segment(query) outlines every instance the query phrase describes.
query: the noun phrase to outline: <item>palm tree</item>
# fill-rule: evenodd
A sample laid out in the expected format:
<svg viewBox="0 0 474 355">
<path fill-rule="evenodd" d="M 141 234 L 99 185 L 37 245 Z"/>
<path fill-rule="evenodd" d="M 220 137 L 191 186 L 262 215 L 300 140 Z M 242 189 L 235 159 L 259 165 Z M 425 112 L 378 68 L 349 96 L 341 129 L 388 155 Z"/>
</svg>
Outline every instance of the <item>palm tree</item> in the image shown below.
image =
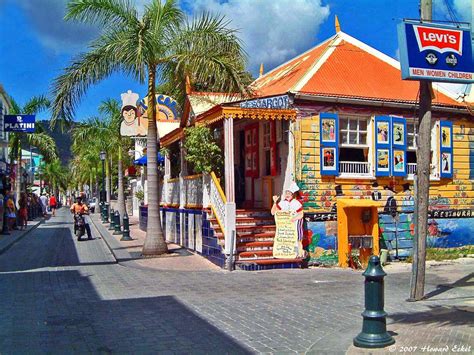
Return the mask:
<svg viewBox="0 0 474 355">
<path fill-rule="evenodd" d="M 91 44 L 88 53 L 82 54 L 55 80 L 54 87 L 53 119 L 72 119 L 76 105 L 89 87 L 118 71 L 131 75 L 143 83 L 147 79 L 148 87 L 148 108 L 148 117 L 156 118 L 156 84 L 172 77 L 182 80 L 187 75 L 197 82 L 204 82 L 210 78 L 224 90 L 233 91 L 243 91 L 244 61 L 244 53 L 234 31 L 227 28 L 228 23 L 222 18 L 205 14 L 193 21 L 188 21 L 175 0 L 150 0 L 141 17 L 129 0 L 73 0 L 68 5 L 66 19 L 98 24 L 104 29 L 102 35 Z M 148 218 L 147 235 L 143 249 L 144 256 L 164 254 L 168 251 L 161 227 L 159 211 L 159 184 L 157 164 L 158 136 L 154 118 L 148 121 L 147 149 L 148 163 Z"/>
<path fill-rule="evenodd" d="M 56 143 L 53 138 L 46 133 L 41 125 L 37 123 L 35 127 L 35 132 L 26 134 L 22 133 L 10 133 L 9 139 L 10 155 L 10 161 L 17 160 L 17 174 L 15 184 L 15 188 L 17 200 L 19 200 L 21 185 L 20 171 L 22 155 L 22 143 L 26 143 L 37 148 L 46 162 L 50 162 L 58 158 Z M 36 96 L 32 98 L 22 107 L 12 98 L 10 98 L 12 106 L 11 114 L 36 114 L 50 107 L 50 101 L 44 96 Z"/>
<path fill-rule="evenodd" d="M 67 187 L 67 181 L 68 171 L 61 163 L 59 159 L 55 159 L 55 160 L 45 163 L 42 170 L 43 178 L 45 182 L 47 182 L 50 187 L 50 191 L 57 196 L 60 190 L 65 191 Z"/>
<path fill-rule="evenodd" d="M 99 107 L 99 113 L 105 115 L 105 119 L 92 118 L 83 123 L 78 125 L 73 131 L 73 146 L 78 158 L 82 157 L 83 159 L 79 161 L 81 168 L 91 172 L 94 166 L 89 163 L 94 162 L 98 163 L 97 159 L 101 150 L 106 152 L 107 160 L 117 152 L 118 188 L 118 211 L 122 217 L 126 210 L 124 194 L 123 171 L 123 149 L 130 147 L 130 140 L 126 138 L 122 138 L 120 134 L 121 113 L 119 104 L 116 100 L 108 99 L 101 103 Z M 110 170 L 107 168 L 107 182 L 110 182 Z M 84 145 L 93 149 L 84 150 Z M 110 201 L 110 187 L 108 190 L 108 198 Z"/>
</svg>

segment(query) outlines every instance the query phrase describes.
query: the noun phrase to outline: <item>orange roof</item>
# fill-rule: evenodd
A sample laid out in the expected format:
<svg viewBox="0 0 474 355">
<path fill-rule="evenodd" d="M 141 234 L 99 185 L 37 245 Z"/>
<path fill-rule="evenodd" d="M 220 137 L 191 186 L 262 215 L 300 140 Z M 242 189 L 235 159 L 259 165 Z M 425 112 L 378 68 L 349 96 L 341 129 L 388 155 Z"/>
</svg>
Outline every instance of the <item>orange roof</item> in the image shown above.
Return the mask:
<svg viewBox="0 0 474 355">
<path fill-rule="evenodd" d="M 287 93 L 301 93 L 318 96 L 345 97 L 396 102 L 416 102 L 418 97 L 419 83 L 415 81 L 402 80 L 399 62 L 350 36 L 342 32 L 338 32 L 335 36 L 301 55 L 273 70 L 256 80 L 252 85 L 258 96 L 268 96 Z M 434 85 L 434 89 L 436 97 L 433 101 L 433 105 L 448 106 L 457 106 L 465 108 L 465 104 L 459 102 L 448 96 L 444 90 Z"/>
</svg>

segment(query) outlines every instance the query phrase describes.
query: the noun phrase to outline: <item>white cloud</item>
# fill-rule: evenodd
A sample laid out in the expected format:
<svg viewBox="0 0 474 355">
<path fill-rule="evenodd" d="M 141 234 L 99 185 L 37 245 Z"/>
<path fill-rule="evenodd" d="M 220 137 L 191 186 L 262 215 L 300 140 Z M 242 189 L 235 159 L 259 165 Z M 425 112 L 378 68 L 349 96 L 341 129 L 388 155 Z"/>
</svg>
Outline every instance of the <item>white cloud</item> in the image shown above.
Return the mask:
<svg viewBox="0 0 474 355">
<path fill-rule="evenodd" d="M 266 0 L 229 0 L 222 3 L 218 0 L 182 0 L 183 6 L 193 14 L 197 14 L 206 11 L 227 16 L 225 17 L 231 21 L 230 27 L 239 29 L 239 38 L 243 41 L 249 57 L 248 69 L 253 73 L 257 74 L 260 63 L 264 63 L 266 72 L 278 65 L 310 48 L 316 42 L 319 26 L 328 18 L 330 10 L 328 6 L 323 6 L 320 0 L 280 0 L 276 1 Z"/>
</svg>

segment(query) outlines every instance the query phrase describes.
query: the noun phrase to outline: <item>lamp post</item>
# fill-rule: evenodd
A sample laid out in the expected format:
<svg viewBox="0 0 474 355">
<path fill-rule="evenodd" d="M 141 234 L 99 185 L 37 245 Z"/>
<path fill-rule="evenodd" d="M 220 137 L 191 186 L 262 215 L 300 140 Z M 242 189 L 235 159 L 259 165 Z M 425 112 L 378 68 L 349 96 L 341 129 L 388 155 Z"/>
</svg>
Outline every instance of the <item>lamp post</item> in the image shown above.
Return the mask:
<svg viewBox="0 0 474 355">
<path fill-rule="evenodd" d="M 102 150 L 99 155 L 100 159 L 102 162 L 102 186 L 100 194 L 100 200 L 102 215 L 102 220 L 105 224 L 106 222 L 106 217 L 107 215 L 105 211 L 106 205 L 105 206 L 106 201 L 105 180 L 105 165 L 106 153 Z"/>
</svg>

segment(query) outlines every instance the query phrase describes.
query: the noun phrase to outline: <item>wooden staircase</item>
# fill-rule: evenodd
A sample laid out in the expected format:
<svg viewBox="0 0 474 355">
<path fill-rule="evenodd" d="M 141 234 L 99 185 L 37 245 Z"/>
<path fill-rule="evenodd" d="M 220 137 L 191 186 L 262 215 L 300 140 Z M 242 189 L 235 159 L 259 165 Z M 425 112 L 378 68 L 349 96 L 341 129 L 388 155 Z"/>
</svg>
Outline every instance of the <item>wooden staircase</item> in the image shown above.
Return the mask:
<svg viewBox="0 0 474 355">
<path fill-rule="evenodd" d="M 273 245 L 276 227 L 274 221 L 274 217 L 271 215 L 269 210 L 257 209 L 238 209 L 236 212 L 236 248 L 237 256 L 235 262 L 236 268 L 247 270 L 257 270 L 283 268 L 295 268 L 300 267 L 302 259 L 279 259 L 273 258 Z M 218 238 L 220 246 L 224 247 L 224 235 L 221 230 L 216 218 L 211 213 L 209 219 L 211 226 L 214 230 L 214 236 Z"/>
</svg>

